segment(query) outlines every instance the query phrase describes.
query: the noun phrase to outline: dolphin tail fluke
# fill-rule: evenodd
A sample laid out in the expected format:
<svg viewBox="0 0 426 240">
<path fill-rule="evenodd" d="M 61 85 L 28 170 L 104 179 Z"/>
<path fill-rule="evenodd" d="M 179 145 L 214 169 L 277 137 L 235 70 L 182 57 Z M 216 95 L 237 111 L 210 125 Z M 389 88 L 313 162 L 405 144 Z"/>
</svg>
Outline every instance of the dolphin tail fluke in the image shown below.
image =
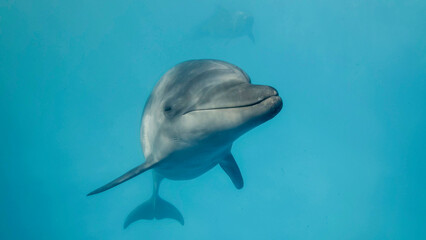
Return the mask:
<svg viewBox="0 0 426 240">
<path fill-rule="evenodd" d="M 177 208 L 170 203 L 162 199 L 161 197 L 153 195 L 149 200 L 143 203 L 137 207 L 129 214 L 124 223 L 123 227 L 126 228 L 131 224 L 136 221 L 143 219 L 151 220 L 154 219 L 161 219 L 168 218 L 173 219 L 177 221 L 182 225 L 184 225 L 184 219 L 182 215 Z"/>
<path fill-rule="evenodd" d="M 123 227 L 126 228 L 131 224 L 136 221 L 143 219 L 151 220 L 154 219 L 163 219 L 168 218 L 173 219 L 177 221 L 182 225 L 184 225 L 184 219 L 182 215 L 177 208 L 170 203 L 161 198 L 158 193 L 160 184 L 163 178 L 163 177 L 154 171 L 153 174 L 153 194 L 149 200 L 141 204 L 137 207 L 129 214 L 124 223 Z"/>
<path fill-rule="evenodd" d="M 87 194 L 87 196 L 93 195 L 107 190 L 116 186 L 148 170 L 152 168 L 154 164 L 146 162 L 144 162 L 144 163 L 132 169 L 126 173 L 107 184 Z"/>
<path fill-rule="evenodd" d="M 154 216 L 158 219 L 163 219 L 168 218 L 173 219 L 177 221 L 182 225 L 184 225 L 184 219 L 182 215 L 178 209 L 175 206 L 168 202 L 158 196 L 156 200 L 156 205 L 155 210 L 156 215 Z"/>
</svg>

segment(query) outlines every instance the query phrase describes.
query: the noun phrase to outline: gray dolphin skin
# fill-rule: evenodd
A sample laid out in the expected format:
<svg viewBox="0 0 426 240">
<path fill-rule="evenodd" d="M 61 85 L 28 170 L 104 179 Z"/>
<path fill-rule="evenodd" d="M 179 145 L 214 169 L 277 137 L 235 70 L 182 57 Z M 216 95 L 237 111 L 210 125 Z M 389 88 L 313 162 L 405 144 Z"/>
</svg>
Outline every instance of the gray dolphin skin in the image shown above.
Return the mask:
<svg viewBox="0 0 426 240">
<path fill-rule="evenodd" d="M 240 190 L 243 186 L 243 178 L 236 162 L 231 153 L 232 143 L 243 134 L 257 126 L 273 118 L 282 109 L 282 100 L 274 88 L 267 86 L 251 84 L 251 80 L 245 72 L 236 66 L 226 62 L 217 60 L 191 60 L 179 64 L 171 69 L 162 77 L 153 90 L 145 106 L 141 122 L 140 136 L 145 162 L 109 183 L 89 193 L 88 195 L 100 193 L 126 181 L 150 169 L 153 169 L 153 193 L 150 199 L 137 207 L 129 214 L 124 224 L 124 229 L 132 223 L 141 219 L 158 219 L 169 218 L 174 219 L 183 225 L 184 218 L 177 208 L 159 196 L 159 188 L 161 181 L 165 178 L 172 180 L 186 180 L 196 178 L 214 167 L 219 165 L 229 177 L 236 188 Z"/>
</svg>

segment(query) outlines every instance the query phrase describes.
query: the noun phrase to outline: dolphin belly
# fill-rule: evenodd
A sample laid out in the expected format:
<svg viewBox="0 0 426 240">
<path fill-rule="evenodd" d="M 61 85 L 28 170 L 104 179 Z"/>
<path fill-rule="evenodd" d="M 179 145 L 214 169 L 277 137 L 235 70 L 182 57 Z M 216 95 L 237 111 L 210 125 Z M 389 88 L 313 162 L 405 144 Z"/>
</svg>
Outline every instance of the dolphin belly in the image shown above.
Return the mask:
<svg viewBox="0 0 426 240">
<path fill-rule="evenodd" d="M 219 159 L 215 158 L 188 158 L 186 159 L 176 159 L 165 161 L 159 166 L 153 169 L 158 173 L 165 178 L 173 180 L 188 180 L 193 179 L 200 176 L 214 167 L 219 163 Z"/>
<path fill-rule="evenodd" d="M 152 169 L 165 178 L 173 180 L 189 180 L 200 176 L 217 165 L 221 160 L 230 150 L 230 146 L 210 146 L 204 143 L 200 139 L 200 142 L 192 147 L 173 151 L 173 152 L 162 157 L 158 164 Z"/>
</svg>

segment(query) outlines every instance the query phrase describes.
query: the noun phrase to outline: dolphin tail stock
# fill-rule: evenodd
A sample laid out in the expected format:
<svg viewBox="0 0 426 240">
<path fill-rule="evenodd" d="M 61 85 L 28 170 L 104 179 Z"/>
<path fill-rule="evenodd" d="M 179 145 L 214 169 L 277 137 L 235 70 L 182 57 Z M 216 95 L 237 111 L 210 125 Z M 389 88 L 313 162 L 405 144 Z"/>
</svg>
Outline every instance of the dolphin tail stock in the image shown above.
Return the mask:
<svg viewBox="0 0 426 240">
<path fill-rule="evenodd" d="M 177 221 L 182 225 L 184 225 L 184 219 L 182 215 L 177 208 L 170 203 L 161 198 L 158 193 L 159 191 L 159 186 L 163 178 L 163 177 L 154 172 L 153 173 L 153 193 L 149 200 L 141 204 L 132 211 L 127 217 L 124 223 L 123 228 L 125 229 L 131 224 L 136 221 L 143 219 L 151 220 L 154 219 L 161 219 L 168 218 L 173 219 Z"/>
<path fill-rule="evenodd" d="M 103 192 L 120 184 L 144 172 L 152 168 L 155 164 L 146 161 L 142 164 L 132 169 L 126 173 L 112 181 L 105 185 L 99 188 L 98 188 L 91 192 L 86 195 L 88 196 L 96 194 Z"/>
</svg>

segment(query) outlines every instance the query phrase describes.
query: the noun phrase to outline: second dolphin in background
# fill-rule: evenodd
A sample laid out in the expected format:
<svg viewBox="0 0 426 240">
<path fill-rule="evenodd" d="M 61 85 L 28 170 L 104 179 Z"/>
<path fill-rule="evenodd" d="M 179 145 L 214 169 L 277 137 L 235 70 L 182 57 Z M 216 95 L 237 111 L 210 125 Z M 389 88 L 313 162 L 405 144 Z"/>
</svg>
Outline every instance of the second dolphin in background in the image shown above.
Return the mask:
<svg viewBox="0 0 426 240">
<path fill-rule="evenodd" d="M 253 28 L 254 20 L 253 16 L 245 12 L 239 11 L 232 12 L 222 7 L 217 7 L 213 15 L 208 18 L 194 29 L 194 38 L 200 38 L 207 37 L 219 39 L 232 39 L 241 37 L 248 36 L 253 43 L 255 43 L 255 39 L 253 33 Z"/>
</svg>

